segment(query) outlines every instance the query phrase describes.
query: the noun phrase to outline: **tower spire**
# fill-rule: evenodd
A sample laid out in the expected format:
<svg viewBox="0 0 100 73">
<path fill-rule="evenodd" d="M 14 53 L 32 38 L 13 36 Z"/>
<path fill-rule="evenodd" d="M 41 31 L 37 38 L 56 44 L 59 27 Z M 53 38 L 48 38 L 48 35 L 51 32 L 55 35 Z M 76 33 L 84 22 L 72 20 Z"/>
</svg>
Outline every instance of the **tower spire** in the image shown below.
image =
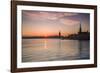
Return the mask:
<svg viewBox="0 0 100 73">
<path fill-rule="evenodd" d="M 59 30 L 59 39 L 61 36 L 61 32 Z"/>
</svg>

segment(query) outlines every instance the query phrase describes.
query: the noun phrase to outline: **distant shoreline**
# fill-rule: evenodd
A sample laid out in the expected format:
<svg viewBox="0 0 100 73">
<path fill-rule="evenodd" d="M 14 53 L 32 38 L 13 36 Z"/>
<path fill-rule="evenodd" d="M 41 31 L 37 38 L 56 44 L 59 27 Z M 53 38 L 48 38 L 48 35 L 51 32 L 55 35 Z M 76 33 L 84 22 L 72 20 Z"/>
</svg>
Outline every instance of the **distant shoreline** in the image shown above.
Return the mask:
<svg viewBox="0 0 100 73">
<path fill-rule="evenodd" d="M 64 38 L 60 37 L 62 38 L 56 37 L 22 37 L 22 39 L 57 39 L 68 40 L 66 39 L 71 40 L 91 40 L 88 38 Z"/>
</svg>

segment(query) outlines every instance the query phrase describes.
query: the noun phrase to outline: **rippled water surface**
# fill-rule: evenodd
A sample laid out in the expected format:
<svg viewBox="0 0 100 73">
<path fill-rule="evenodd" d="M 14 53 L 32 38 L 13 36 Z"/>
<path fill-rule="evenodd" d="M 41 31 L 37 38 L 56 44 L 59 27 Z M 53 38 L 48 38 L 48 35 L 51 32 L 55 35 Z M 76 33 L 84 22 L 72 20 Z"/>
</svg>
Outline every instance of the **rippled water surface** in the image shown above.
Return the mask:
<svg viewBox="0 0 100 73">
<path fill-rule="evenodd" d="M 23 39 L 22 42 L 22 62 L 33 62 L 48 61 L 56 61 L 71 60 L 78 60 L 85 59 L 89 59 L 89 41 L 87 40 L 82 41 L 76 40 L 69 40 L 53 39 Z"/>
</svg>

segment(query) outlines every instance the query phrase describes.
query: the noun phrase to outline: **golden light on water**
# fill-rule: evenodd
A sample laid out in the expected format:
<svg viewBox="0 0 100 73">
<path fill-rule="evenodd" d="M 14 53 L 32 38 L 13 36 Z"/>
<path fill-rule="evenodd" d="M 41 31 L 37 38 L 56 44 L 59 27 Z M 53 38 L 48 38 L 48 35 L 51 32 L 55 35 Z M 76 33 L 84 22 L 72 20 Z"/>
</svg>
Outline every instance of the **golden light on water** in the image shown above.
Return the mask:
<svg viewBox="0 0 100 73">
<path fill-rule="evenodd" d="M 38 40 L 34 39 L 29 40 L 31 39 L 26 40 L 28 39 L 23 39 L 23 43 L 22 47 L 23 45 L 22 51 L 24 52 L 22 53 L 23 57 L 22 55 L 23 62 L 31 62 L 46 61 L 51 61 L 66 60 L 76 60 L 81 58 L 88 59 L 89 59 L 89 42 L 87 41 L 82 41 L 82 45 L 86 45 L 84 46 L 82 46 L 80 50 L 79 45 L 79 41 L 77 40 L 60 40 L 60 46 L 59 43 L 59 39 L 36 39 Z"/>
<path fill-rule="evenodd" d="M 47 40 L 44 40 L 44 48 L 47 49 Z"/>
</svg>

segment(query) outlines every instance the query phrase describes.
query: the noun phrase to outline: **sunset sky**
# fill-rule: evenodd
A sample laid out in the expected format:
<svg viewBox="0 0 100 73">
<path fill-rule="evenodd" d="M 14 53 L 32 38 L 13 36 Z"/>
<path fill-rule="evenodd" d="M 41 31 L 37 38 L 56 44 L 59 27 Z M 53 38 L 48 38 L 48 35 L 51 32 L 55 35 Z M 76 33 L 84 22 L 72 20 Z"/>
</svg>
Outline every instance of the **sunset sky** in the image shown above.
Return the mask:
<svg viewBox="0 0 100 73">
<path fill-rule="evenodd" d="M 66 36 L 70 34 L 74 34 L 78 32 L 79 30 L 80 24 L 81 22 L 82 30 L 83 31 L 89 31 L 90 24 L 89 20 L 90 22 L 90 15 L 87 13 L 79 13 L 63 12 L 59 12 L 43 11 L 35 11 L 29 10 L 31 11 L 27 10 L 23 10 L 22 13 L 22 35 L 25 36 L 49 36 L 58 35 L 59 31 L 60 31 L 63 36 Z"/>
</svg>

